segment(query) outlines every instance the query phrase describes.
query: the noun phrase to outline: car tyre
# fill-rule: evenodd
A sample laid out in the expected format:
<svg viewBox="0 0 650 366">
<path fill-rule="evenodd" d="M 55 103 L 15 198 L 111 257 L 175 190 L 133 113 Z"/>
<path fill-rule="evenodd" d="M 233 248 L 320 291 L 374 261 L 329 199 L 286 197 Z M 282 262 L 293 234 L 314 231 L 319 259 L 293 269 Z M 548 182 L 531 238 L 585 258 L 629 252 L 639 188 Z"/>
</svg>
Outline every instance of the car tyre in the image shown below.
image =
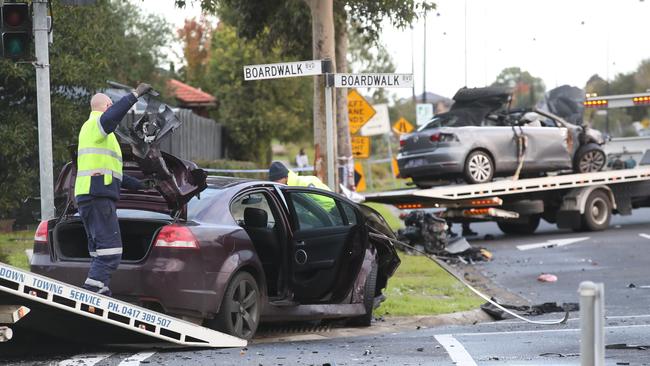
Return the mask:
<svg viewBox="0 0 650 366">
<path fill-rule="evenodd" d="M 527 217 L 526 222 L 518 222 L 496 221 L 499 228 L 503 233 L 513 235 L 529 235 L 534 233 L 538 227 L 540 223 L 540 215 L 531 215 Z"/>
<path fill-rule="evenodd" d="M 606 166 L 606 157 L 605 153 L 600 146 L 594 143 L 589 143 L 579 148 L 574 159 L 574 173 L 584 173 L 600 171 Z"/>
<path fill-rule="evenodd" d="M 259 322 L 261 308 L 259 287 L 254 277 L 249 272 L 239 272 L 232 278 L 225 291 L 220 310 L 214 319 L 210 320 L 207 325 L 211 328 L 243 339 L 250 340 L 254 335 L 257 329 Z"/>
<path fill-rule="evenodd" d="M 582 216 L 582 229 L 588 231 L 599 231 L 604 230 L 609 227 L 611 217 L 612 205 L 609 197 L 603 190 L 594 190 L 589 196 L 586 201 L 584 213 Z"/>
<path fill-rule="evenodd" d="M 464 179 L 467 183 L 472 184 L 486 183 L 491 181 L 494 175 L 495 166 L 491 156 L 486 152 L 482 150 L 476 150 L 469 154 L 465 162 L 464 169 Z"/>
<path fill-rule="evenodd" d="M 371 265 L 371 270 L 366 279 L 364 287 L 363 298 L 363 302 L 365 310 L 365 314 L 355 317 L 349 319 L 348 324 L 354 326 L 362 326 L 366 327 L 371 325 L 375 294 L 378 271 L 378 266 L 375 260 Z"/>
</svg>

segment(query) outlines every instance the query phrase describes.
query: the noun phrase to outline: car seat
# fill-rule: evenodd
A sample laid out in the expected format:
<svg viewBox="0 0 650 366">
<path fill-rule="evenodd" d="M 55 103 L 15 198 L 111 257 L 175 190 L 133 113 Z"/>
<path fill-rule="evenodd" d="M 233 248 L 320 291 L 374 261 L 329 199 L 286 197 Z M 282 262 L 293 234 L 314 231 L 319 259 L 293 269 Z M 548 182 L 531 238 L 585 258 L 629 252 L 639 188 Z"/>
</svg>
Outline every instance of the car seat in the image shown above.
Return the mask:
<svg viewBox="0 0 650 366">
<path fill-rule="evenodd" d="M 251 207 L 246 207 L 244 211 L 244 228 L 252 242 L 262 263 L 267 280 L 269 295 L 273 294 L 277 291 L 278 273 L 278 269 L 281 265 L 280 255 L 282 253 L 277 233 L 274 229 L 268 227 L 268 212 L 262 209 Z"/>
</svg>

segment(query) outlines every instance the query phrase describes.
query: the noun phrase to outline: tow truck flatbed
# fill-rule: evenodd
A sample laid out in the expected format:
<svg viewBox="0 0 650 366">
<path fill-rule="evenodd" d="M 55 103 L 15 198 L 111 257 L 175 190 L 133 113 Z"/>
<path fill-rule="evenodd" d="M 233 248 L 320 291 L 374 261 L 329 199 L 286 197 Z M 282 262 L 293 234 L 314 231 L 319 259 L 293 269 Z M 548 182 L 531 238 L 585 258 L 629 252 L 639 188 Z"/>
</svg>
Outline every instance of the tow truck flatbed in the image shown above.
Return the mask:
<svg viewBox="0 0 650 366">
<path fill-rule="evenodd" d="M 163 314 L 118 300 L 91 292 L 75 286 L 0 263 L 0 305 L 20 305 L 29 309 L 29 313 L 14 326 L 16 330 L 34 331 L 58 337 L 87 342 L 106 344 L 152 344 L 169 343 L 182 346 L 205 347 L 245 347 L 247 341 Z"/>
</svg>

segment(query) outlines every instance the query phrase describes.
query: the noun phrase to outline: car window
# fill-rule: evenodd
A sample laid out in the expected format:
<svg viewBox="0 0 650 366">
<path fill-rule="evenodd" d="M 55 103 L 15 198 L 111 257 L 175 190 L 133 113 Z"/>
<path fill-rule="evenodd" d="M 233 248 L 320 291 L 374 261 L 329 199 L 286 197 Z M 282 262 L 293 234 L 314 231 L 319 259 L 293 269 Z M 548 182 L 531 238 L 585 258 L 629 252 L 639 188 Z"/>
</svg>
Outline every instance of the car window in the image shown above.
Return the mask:
<svg viewBox="0 0 650 366">
<path fill-rule="evenodd" d="M 323 195 L 314 193 L 296 192 L 289 195 L 290 199 L 295 211 L 297 223 L 300 229 L 307 229 L 338 226 L 343 226 L 343 219 L 340 211 L 333 198 Z"/>
<path fill-rule="evenodd" d="M 429 122 L 418 129 L 420 131 L 435 128 L 446 127 L 450 127 L 455 125 L 459 117 L 453 114 L 446 113 L 440 115 L 434 116 Z"/>
<path fill-rule="evenodd" d="M 238 197 L 231 205 L 230 210 L 233 217 L 240 226 L 245 226 L 244 213 L 247 208 L 256 208 L 267 212 L 267 228 L 273 228 L 277 220 L 274 214 L 274 210 L 271 209 L 268 198 L 265 193 L 257 192 Z"/>
<path fill-rule="evenodd" d="M 188 220 L 192 220 L 198 217 L 201 212 L 205 209 L 211 206 L 213 198 L 223 191 L 219 189 L 211 188 L 207 188 L 201 192 L 198 196 L 193 197 L 187 204 L 187 216 Z"/>
<path fill-rule="evenodd" d="M 347 217 L 348 225 L 355 225 L 359 222 L 358 221 L 355 208 L 351 205 L 347 203 L 343 202 L 341 204 L 345 213 L 346 217 Z"/>
</svg>

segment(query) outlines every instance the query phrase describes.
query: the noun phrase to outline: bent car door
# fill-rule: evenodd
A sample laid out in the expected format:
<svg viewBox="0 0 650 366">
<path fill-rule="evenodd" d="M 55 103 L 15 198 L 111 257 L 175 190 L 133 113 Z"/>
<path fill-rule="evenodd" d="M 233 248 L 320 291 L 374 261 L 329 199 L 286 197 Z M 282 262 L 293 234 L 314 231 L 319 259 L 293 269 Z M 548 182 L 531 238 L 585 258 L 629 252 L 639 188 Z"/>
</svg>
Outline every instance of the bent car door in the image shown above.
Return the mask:
<svg viewBox="0 0 650 366">
<path fill-rule="evenodd" d="M 293 234 L 290 243 L 290 286 L 294 294 L 294 300 L 304 304 L 341 301 L 350 291 L 360 268 L 367 245 L 367 237 L 364 226 L 354 217 L 347 217 L 352 214 L 342 206 L 341 198 L 337 198 L 334 194 L 322 190 L 314 189 L 288 187 L 282 189 L 289 209 Z"/>
<path fill-rule="evenodd" d="M 527 144 L 524 162 L 524 167 L 534 168 L 542 170 L 547 169 L 557 170 L 558 169 L 566 169 L 571 167 L 571 155 L 572 139 L 571 132 L 565 127 L 550 119 L 544 119 L 543 124 L 535 121 L 526 124 L 522 126 L 522 130 L 527 139 Z"/>
</svg>

